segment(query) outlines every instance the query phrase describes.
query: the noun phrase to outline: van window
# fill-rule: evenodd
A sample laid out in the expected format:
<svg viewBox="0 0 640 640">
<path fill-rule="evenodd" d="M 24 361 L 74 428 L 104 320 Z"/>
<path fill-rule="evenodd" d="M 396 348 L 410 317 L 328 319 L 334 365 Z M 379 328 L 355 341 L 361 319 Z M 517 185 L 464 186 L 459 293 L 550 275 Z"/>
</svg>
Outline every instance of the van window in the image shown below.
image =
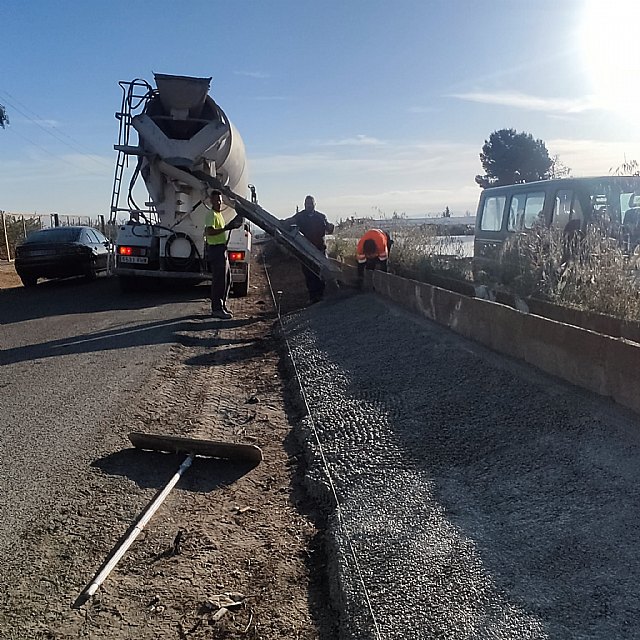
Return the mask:
<svg viewBox="0 0 640 640">
<path fill-rule="evenodd" d="M 637 214 L 637 209 L 640 205 L 640 193 L 631 192 L 629 193 L 621 193 L 619 198 L 620 200 L 620 206 L 622 221 L 623 224 L 627 224 L 625 221 L 626 214 L 629 213 L 629 220 L 634 219 Z"/>
<path fill-rule="evenodd" d="M 502 219 L 506 201 L 506 196 L 493 196 L 485 199 L 481 220 L 480 229 L 484 231 L 500 231 L 502 226 Z"/>
<path fill-rule="evenodd" d="M 534 192 L 530 193 L 518 193 L 512 195 L 510 203 L 507 229 L 510 231 L 521 231 L 524 229 L 531 229 L 536 223 L 540 221 L 540 215 L 544 206 L 544 192 Z"/>
<path fill-rule="evenodd" d="M 543 192 L 526 193 L 526 199 L 524 211 L 524 227 L 527 229 L 531 229 L 537 224 L 544 222 L 541 214 L 543 213 L 545 193 Z"/>
<path fill-rule="evenodd" d="M 507 227 L 509 231 L 517 231 L 523 229 L 525 204 L 526 200 L 526 194 L 514 194 L 511 199 L 509 211 L 508 225 Z"/>
<path fill-rule="evenodd" d="M 579 200 L 575 195 L 573 190 L 558 190 L 555 197 L 552 221 L 553 226 L 561 229 L 565 229 L 569 222 L 573 220 L 583 220 L 582 208 Z"/>
<path fill-rule="evenodd" d="M 554 202 L 554 206 L 552 220 L 552 225 L 563 230 L 571 219 L 571 207 L 573 196 L 573 190 L 559 190 L 556 194 Z"/>
</svg>

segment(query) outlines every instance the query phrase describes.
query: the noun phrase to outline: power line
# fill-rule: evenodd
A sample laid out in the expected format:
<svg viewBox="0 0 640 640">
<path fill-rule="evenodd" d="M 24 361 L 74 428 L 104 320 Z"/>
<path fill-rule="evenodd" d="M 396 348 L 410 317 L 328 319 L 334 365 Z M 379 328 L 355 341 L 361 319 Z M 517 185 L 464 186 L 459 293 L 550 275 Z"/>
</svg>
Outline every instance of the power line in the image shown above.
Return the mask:
<svg viewBox="0 0 640 640">
<path fill-rule="evenodd" d="M 97 173 L 70 161 L 62 156 L 57 155 L 45 147 L 35 142 L 29 138 L 15 131 L 13 128 L 9 127 L 7 131 L 11 132 L 49 155 L 53 157 L 57 160 L 75 168 L 76 169 L 82 169 L 92 175 L 103 178 L 105 175 Z"/>
<path fill-rule="evenodd" d="M 95 158 L 87 148 L 82 146 L 70 136 L 53 125 L 50 127 L 46 127 L 41 124 L 45 119 L 40 116 L 6 91 L 0 92 L 0 98 L 28 120 L 37 126 L 42 130 L 64 144 L 102 167 L 107 167 L 111 168 L 112 165 L 104 161 Z M 30 116 L 26 111 L 30 112 L 35 118 Z M 21 105 L 22 109 L 15 104 Z"/>
</svg>

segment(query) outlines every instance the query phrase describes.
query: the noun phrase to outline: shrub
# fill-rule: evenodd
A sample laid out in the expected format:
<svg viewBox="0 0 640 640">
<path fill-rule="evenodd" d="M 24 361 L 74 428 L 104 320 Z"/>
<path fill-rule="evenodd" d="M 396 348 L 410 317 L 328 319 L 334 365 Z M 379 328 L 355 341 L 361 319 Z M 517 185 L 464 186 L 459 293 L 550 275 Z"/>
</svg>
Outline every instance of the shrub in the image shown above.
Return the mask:
<svg viewBox="0 0 640 640">
<path fill-rule="evenodd" d="M 536 296 L 558 304 L 624 318 L 640 320 L 640 297 L 638 273 L 632 258 L 624 253 L 618 242 L 612 238 L 600 227 L 590 226 L 584 236 L 570 242 L 556 229 L 534 229 L 514 236 L 505 243 L 503 258 L 504 281 L 509 289 L 522 296 Z"/>
<path fill-rule="evenodd" d="M 336 234 L 333 238 L 328 241 L 328 245 L 327 252 L 330 257 L 342 261 L 349 262 L 351 257 L 355 256 L 355 252 L 357 243 L 357 239 L 349 238 Z"/>
<path fill-rule="evenodd" d="M 418 225 L 411 227 L 402 227 L 389 231 L 394 241 L 389 260 L 389 270 L 400 276 L 424 281 L 432 273 L 467 280 L 471 280 L 471 259 L 465 257 L 463 243 L 450 235 L 440 235 L 432 225 Z M 364 228 L 338 230 L 328 245 L 328 254 L 332 257 L 354 264 L 357 240 L 367 230 Z"/>
<path fill-rule="evenodd" d="M 30 232 L 41 228 L 40 218 L 33 218 L 4 213 L 6 214 L 0 215 L 0 259 L 6 260 L 15 258 L 15 248 Z"/>
</svg>

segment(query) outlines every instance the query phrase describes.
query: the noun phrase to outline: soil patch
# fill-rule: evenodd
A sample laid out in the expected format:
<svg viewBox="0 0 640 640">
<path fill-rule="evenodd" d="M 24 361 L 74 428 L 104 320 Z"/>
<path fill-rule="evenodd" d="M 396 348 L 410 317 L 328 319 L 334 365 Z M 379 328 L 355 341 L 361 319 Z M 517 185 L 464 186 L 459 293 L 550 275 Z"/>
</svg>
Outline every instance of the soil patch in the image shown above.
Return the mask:
<svg viewBox="0 0 640 640">
<path fill-rule="evenodd" d="M 13 264 L 11 263 L 0 261 L 0 289 L 16 287 L 21 286 L 21 282 L 16 272 Z"/>
<path fill-rule="evenodd" d="M 19 551 L 3 568 L 4 593 L 0 597 L 0 638 L 13 640 L 86 638 L 120 640 L 243 638 L 316 640 L 335 637 L 335 621 L 326 584 L 323 515 L 303 489 L 304 457 L 292 429 L 301 416 L 295 382 L 289 379 L 269 285 L 273 285 L 282 312 L 292 311 L 307 302 L 299 265 L 285 253 L 260 247 L 256 253 L 249 296 L 230 300 L 234 318 L 212 332 L 195 327 L 185 332 L 165 363 L 154 372 L 127 416 L 114 416 L 110 429 L 176 435 L 258 444 L 263 449 L 264 461 L 255 467 L 219 461 L 197 460 L 102 586 L 96 596 L 80 607 L 72 605 L 134 520 L 177 469 L 184 457 L 127 449 L 115 451 L 97 460 L 55 510 L 20 534 Z M 203 304 L 203 327 L 209 325 L 206 300 Z M 3 269 L 1 283 L 11 283 L 12 275 Z M 263 265 L 269 264 L 269 279 Z"/>
</svg>

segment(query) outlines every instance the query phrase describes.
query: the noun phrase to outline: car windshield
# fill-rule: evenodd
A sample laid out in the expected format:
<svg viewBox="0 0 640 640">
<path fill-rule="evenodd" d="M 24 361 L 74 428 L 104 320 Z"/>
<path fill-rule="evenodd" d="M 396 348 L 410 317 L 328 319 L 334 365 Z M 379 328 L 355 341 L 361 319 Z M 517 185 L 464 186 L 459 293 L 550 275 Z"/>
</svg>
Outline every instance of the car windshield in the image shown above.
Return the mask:
<svg viewBox="0 0 640 640">
<path fill-rule="evenodd" d="M 81 229 L 75 228 L 56 227 L 58 228 L 46 229 L 34 232 L 27 238 L 26 243 L 53 243 L 76 242 L 79 238 Z"/>
</svg>

